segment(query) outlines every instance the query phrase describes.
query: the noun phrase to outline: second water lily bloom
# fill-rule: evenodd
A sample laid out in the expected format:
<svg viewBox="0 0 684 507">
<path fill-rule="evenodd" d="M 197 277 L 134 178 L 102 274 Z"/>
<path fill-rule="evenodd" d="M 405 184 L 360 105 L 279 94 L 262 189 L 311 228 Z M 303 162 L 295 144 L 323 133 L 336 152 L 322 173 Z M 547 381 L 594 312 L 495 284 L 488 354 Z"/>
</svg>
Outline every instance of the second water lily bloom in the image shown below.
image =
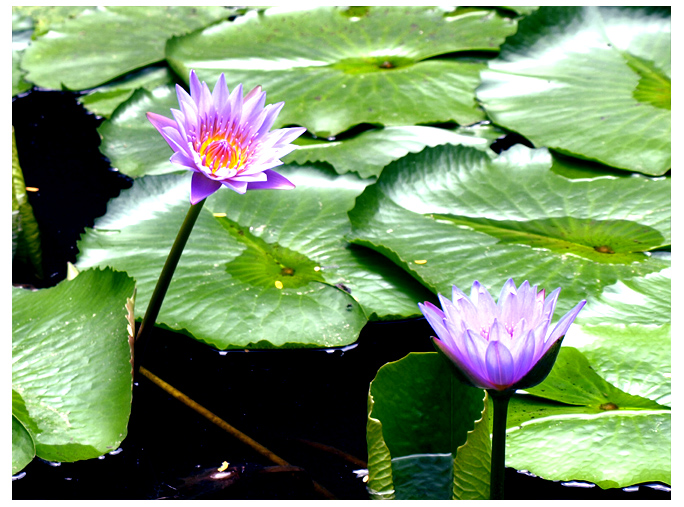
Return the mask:
<svg viewBox="0 0 684 507">
<path fill-rule="evenodd" d="M 496 391 L 512 391 L 531 387 L 543 381 L 551 370 L 562 341 L 570 326 L 587 301 L 581 301 L 551 329 L 550 325 L 561 288 L 555 289 L 546 299 L 544 290 L 537 292 L 537 286 L 531 287 L 526 280 L 518 289 L 511 278 L 503 286 L 497 303 L 485 288 L 475 280 L 469 297 L 454 285 L 452 289 L 452 301 L 439 294 L 442 310 L 428 302 L 418 306 L 437 335 L 433 340 L 438 349 L 456 366 L 460 379 L 475 387 Z"/>
<path fill-rule="evenodd" d="M 241 83 L 230 94 L 223 74 L 221 74 L 212 92 L 205 82 L 200 82 L 194 70 L 190 74 L 190 95 L 180 86 L 176 86 L 180 110 L 171 109 L 173 119 L 154 113 L 147 113 L 147 117 L 174 151 L 169 161 L 193 171 L 191 187 L 191 203 L 196 204 L 223 186 L 240 193 L 253 189 L 293 188 L 294 184 L 272 169 L 282 164 L 281 158 L 296 149 L 295 145 L 289 144 L 307 130 L 300 127 L 270 130 L 284 103 L 264 105 L 266 93 L 258 86 L 244 97 Z"/>
</svg>

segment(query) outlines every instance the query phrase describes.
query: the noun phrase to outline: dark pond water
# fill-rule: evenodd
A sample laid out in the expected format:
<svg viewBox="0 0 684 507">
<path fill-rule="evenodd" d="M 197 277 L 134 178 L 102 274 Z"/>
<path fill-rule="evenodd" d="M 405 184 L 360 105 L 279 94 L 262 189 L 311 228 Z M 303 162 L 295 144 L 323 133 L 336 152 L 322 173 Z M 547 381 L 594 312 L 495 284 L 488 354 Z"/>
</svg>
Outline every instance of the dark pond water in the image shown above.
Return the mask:
<svg viewBox="0 0 684 507">
<path fill-rule="evenodd" d="M 368 495 L 361 477 L 367 459 L 365 433 L 368 385 L 381 365 L 415 351 L 430 351 L 430 329 L 424 319 L 395 323 L 370 323 L 363 331 L 357 343 L 344 349 L 282 351 L 220 352 L 181 335 L 156 328 L 146 351 L 143 366 L 291 464 L 278 467 L 142 377 L 135 387 L 128 435 L 119 449 L 98 459 L 56 465 L 36 458 L 12 482 L 12 499 L 143 499 L 168 498 L 297 499 L 325 498 L 314 482 L 339 499 L 368 499 Z M 128 178 L 111 170 L 108 161 L 98 152 L 97 118 L 84 112 L 70 93 L 33 92 L 13 101 L 13 123 L 26 184 L 40 190 L 28 195 L 41 230 L 46 272 L 45 281 L 34 280 L 22 266 L 13 265 L 13 283 L 49 287 L 66 277 L 66 261 L 75 262 L 77 240 L 82 230 L 105 212 L 107 201 L 132 184 Z M 511 499 L 670 499 L 669 488 L 658 484 L 606 491 L 588 484 L 563 485 L 507 469 L 507 496 Z M 223 478 L 212 478 L 210 474 L 225 462 L 229 463 Z"/>
</svg>

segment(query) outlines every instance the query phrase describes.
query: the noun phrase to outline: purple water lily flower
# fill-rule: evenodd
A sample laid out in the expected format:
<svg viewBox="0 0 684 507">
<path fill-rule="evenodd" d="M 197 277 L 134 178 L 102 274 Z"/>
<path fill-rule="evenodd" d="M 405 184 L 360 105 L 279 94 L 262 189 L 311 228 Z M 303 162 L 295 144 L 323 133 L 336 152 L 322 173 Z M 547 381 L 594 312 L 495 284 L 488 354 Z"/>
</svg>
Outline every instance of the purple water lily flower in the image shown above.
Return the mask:
<svg viewBox="0 0 684 507">
<path fill-rule="evenodd" d="M 283 102 L 264 106 L 266 94 L 259 85 L 244 97 L 241 83 L 229 94 L 224 74 L 221 74 L 212 93 L 205 82 L 200 82 L 193 69 L 190 73 L 190 95 L 180 86 L 176 86 L 180 110 L 171 109 L 174 120 L 155 113 L 147 113 L 147 117 L 174 151 L 170 161 L 193 171 L 191 187 L 191 204 L 196 204 L 215 192 L 223 185 L 239 193 L 244 193 L 250 189 L 294 188 L 294 184 L 272 169 L 282 164 L 281 158 L 297 148 L 291 142 L 307 130 L 300 127 L 279 129 L 268 132 L 284 104 Z"/>
<path fill-rule="evenodd" d="M 442 311 L 430 302 L 418 305 L 438 337 L 432 337 L 436 346 L 457 368 L 462 381 L 479 388 L 498 391 L 523 389 L 534 386 L 544 380 L 552 368 L 566 332 L 586 302 L 582 300 L 550 330 L 550 325 L 561 288 L 555 290 L 545 299 L 544 289 L 537 293 L 537 286 L 531 287 L 526 280 L 518 289 L 511 278 L 504 284 L 497 304 L 485 287 L 475 280 L 469 297 L 454 285 L 452 289 L 452 301 L 439 295 Z"/>
</svg>

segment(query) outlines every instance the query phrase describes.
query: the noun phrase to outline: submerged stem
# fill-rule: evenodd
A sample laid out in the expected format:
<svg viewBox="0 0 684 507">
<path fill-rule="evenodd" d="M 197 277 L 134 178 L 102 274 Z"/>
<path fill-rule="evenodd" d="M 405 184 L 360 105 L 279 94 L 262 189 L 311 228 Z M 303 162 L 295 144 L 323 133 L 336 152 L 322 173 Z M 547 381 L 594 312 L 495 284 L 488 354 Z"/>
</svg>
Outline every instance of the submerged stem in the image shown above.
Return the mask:
<svg viewBox="0 0 684 507">
<path fill-rule="evenodd" d="M 138 372 L 140 361 L 143 355 L 149 328 L 153 328 L 158 315 L 175 270 L 191 232 L 206 199 L 204 199 L 197 204 L 191 205 L 170 251 L 150 300 L 144 317 L 136 338 L 136 347 L 135 372 Z"/>
<path fill-rule="evenodd" d="M 505 460 L 505 451 L 506 431 L 507 411 L 512 392 L 504 392 L 492 390 L 488 390 L 488 394 L 491 396 L 494 410 L 493 415 L 492 447 L 491 464 L 490 489 L 490 499 L 504 500 Z"/>
</svg>

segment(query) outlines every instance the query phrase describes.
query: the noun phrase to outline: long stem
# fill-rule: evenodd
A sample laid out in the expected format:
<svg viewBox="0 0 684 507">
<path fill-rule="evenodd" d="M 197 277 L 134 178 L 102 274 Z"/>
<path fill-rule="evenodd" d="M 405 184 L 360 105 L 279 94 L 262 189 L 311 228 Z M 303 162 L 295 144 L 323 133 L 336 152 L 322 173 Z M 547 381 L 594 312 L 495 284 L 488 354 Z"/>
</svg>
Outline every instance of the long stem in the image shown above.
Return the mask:
<svg viewBox="0 0 684 507">
<path fill-rule="evenodd" d="M 512 393 L 487 390 L 492 399 L 494 411 L 493 416 L 492 448 L 491 463 L 490 490 L 490 499 L 495 500 L 504 500 L 505 458 L 506 424 L 508 406 Z"/>
<path fill-rule="evenodd" d="M 153 328 L 172 278 L 175 270 L 191 232 L 206 199 L 204 199 L 198 203 L 191 205 L 170 251 L 155 288 L 148 305 L 147 310 L 137 334 L 135 351 L 137 356 L 134 360 L 136 377 L 146 344 L 149 329 Z"/>
</svg>

